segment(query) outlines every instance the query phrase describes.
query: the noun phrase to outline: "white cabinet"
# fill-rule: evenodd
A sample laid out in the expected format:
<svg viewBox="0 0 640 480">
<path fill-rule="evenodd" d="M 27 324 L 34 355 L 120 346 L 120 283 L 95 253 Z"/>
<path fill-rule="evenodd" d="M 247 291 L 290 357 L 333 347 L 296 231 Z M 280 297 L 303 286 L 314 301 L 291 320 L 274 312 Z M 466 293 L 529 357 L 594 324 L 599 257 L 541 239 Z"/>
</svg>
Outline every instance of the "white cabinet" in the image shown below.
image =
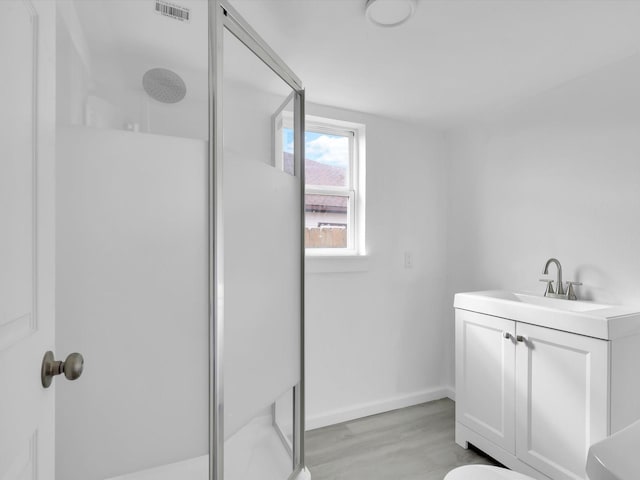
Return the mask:
<svg viewBox="0 0 640 480">
<path fill-rule="evenodd" d="M 586 479 L 585 464 L 589 445 L 609 435 L 610 361 L 610 341 L 575 334 L 460 309 L 456 309 L 456 442 L 464 446 L 471 443 L 509 467 L 540 479 L 567 480 Z"/>
</svg>

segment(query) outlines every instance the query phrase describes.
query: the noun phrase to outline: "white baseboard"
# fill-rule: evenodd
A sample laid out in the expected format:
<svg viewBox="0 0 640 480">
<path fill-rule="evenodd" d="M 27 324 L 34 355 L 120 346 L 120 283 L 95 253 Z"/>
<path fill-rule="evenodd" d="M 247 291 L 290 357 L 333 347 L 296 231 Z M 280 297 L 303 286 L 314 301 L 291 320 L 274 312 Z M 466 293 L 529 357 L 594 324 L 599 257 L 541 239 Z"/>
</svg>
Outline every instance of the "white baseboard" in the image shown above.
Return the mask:
<svg viewBox="0 0 640 480">
<path fill-rule="evenodd" d="M 455 388 L 451 386 L 447 386 L 449 387 L 445 387 L 445 389 L 447 392 L 447 397 L 453 401 L 455 402 Z"/>
<path fill-rule="evenodd" d="M 445 398 L 455 399 L 455 390 L 451 387 L 447 386 L 421 391 L 377 401 L 364 403 L 348 407 L 310 416 L 306 420 L 306 429 L 311 430 L 364 417 L 440 399 Z"/>
</svg>

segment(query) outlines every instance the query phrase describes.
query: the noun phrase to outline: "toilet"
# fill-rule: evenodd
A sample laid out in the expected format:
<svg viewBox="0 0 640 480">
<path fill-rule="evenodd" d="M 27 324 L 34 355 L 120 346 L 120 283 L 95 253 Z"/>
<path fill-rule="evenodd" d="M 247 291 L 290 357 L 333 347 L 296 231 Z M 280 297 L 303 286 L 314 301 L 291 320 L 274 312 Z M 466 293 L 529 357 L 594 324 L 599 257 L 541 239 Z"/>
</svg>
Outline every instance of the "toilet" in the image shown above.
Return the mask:
<svg viewBox="0 0 640 480">
<path fill-rule="evenodd" d="M 640 447 L 640 420 L 609 437 L 591 446 L 587 457 L 586 472 L 589 480 L 637 480 L 640 476 L 640 456 L 636 453 Z M 444 480 L 534 480 L 532 477 L 503 468 L 483 465 L 467 465 L 452 470 L 445 476 Z"/>
<path fill-rule="evenodd" d="M 505 468 L 483 465 L 469 465 L 465 466 L 459 467 L 451 471 L 445 476 L 444 480 L 533 480 L 532 477 L 509 470 Z"/>
</svg>

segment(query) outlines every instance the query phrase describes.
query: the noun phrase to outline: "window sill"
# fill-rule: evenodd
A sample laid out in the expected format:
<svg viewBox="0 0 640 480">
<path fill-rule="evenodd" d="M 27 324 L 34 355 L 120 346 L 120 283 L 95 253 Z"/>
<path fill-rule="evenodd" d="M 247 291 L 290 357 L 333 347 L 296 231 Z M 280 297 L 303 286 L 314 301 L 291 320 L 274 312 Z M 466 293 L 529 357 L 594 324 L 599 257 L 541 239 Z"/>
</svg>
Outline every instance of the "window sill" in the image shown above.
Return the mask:
<svg viewBox="0 0 640 480">
<path fill-rule="evenodd" d="M 369 270 L 369 264 L 370 256 L 366 255 L 307 255 L 305 259 L 305 272 L 310 274 L 333 273 L 348 273 L 365 272 Z"/>
</svg>

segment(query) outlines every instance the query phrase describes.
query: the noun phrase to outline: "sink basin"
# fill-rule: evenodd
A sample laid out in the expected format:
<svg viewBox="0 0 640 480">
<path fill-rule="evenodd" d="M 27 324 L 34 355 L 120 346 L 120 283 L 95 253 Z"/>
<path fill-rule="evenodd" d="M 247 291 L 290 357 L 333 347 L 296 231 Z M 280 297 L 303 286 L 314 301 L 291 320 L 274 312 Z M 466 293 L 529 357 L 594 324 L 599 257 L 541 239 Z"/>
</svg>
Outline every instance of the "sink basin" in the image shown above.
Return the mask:
<svg viewBox="0 0 640 480">
<path fill-rule="evenodd" d="M 548 297 L 532 294 L 503 291 L 486 292 L 492 294 L 497 298 L 530 304 L 548 308 L 577 312 L 582 312 L 609 308 L 612 306 L 585 301 L 569 300 Z"/>
<path fill-rule="evenodd" d="M 640 332 L 640 308 L 604 304 L 585 301 L 551 298 L 529 293 L 493 290 L 479 292 L 459 293 L 455 295 L 454 307 L 485 314 L 557 329 L 608 340 Z"/>
</svg>

